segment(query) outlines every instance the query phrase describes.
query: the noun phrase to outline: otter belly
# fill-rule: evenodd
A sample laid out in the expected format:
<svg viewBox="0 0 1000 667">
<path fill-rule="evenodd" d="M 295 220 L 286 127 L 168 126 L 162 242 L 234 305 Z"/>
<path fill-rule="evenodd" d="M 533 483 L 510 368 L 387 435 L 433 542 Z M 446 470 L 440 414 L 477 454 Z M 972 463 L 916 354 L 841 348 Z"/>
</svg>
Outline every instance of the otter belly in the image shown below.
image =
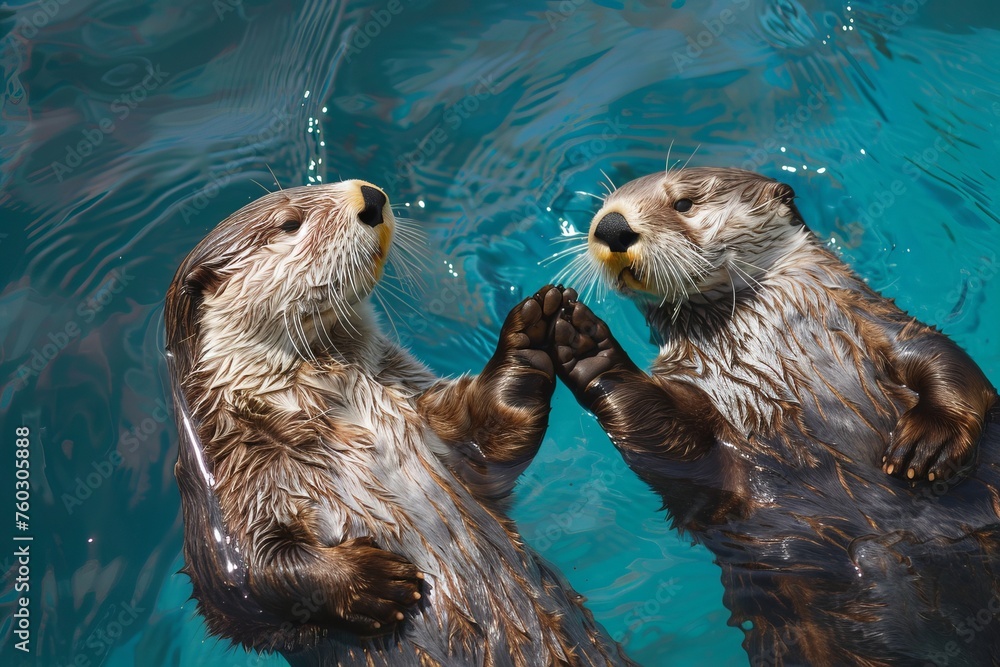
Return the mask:
<svg viewBox="0 0 1000 667">
<path fill-rule="evenodd" d="M 747 630 L 745 645 L 750 656 L 770 657 L 777 664 L 837 665 L 866 660 L 875 665 L 992 664 L 1000 654 L 1000 504 L 1000 411 L 994 410 L 979 446 L 981 460 L 968 474 L 944 482 L 912 484 L 886 476 L 877 467 L 839 462 L 828 456 L 817 466 L 795 468 L 764 462 L 760 488 L 766 488 L 769 502 L 744 519 L 704 530 L 698 537 L 713 552 L 723 571 L 724 602 L 733 614 L 731 623 Z M 732 534 L 745 535 L 735 549 Z"/>
<path fill-rule="evenodd" d="M 338 498 L 322 512 L 328 533 L 340 531 L 339 540 L 370 535 L 380 547 L 404 557 L 425 573 L 424 599 L 407 616 L 396 635 L 367 641 L 341 636 L 299 656 L 287 656 L 293 664 L 361 664 L 532 665 L 569 663 L 608 664 L 609 658 L 592 640 L 601 631 L 570 596 L 576 597 L 558 574 L 522 545 L 502 521 L 474 498 L 434 453 L 444 447 L 433 432 L 424 428 L 409 401 L 394 391 L 366 378 L 356 378 L 353 406 L 364 405 L 365 410 L 352 409 L 341 415 L 371 434 L 370 445 L 350 452 L 337 451 L 329 465 Z"/>
</svg>

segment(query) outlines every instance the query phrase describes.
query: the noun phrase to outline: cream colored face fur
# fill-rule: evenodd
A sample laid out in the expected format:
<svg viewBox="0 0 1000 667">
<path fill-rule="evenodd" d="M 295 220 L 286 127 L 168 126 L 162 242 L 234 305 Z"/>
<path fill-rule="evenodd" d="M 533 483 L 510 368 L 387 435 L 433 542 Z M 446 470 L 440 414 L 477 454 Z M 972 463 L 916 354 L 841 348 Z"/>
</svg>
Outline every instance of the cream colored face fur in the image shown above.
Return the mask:
<svg viewBox="0 0 1000 667">
<path fill-rule="evenodd" d="M 670 172 L 662 172 L 631 181 L 610 194 L 592 222 L 588 236 L 588 254 L 594 268 L 591 278 L 601 277 L 615 289 L 626 294 L 677 306 L 698 294 L 709 298 L 751 288 L 770 270 L 806 239 L 805 229 L 794 210 L 792 188 L 754 173 L 735 169 L 693 168 Z M 623 217 L 632 233 L 616 251 L 597 233 L 600 222 L 614 212 Z"/>
<path fill-rule="evenodd" d="M 349 331 L 356 328 L 366 309 L 361 307 L 381 276 L 396 226 L 388 201 L 382 206 L 382 223 L 371 227 L 358 217 L 366 208 L 360 186 L 376 187 L 359 179 L 332 184 L 287 189 L 265 196 L 240 210 L 223 223 L 234 243 L 241 245 L 213 270 L 212 288 L 207 290 L 201 306 L 204 348 L 202 360 L 210 364 L 212 359 L 259 358 L 262 352 L 276 363 L 310 358 L 314 347 L 332 345 L 331 332 L 339 326 Z M 250 348 L 247 355 L 233 354 L 239 348 Z"/>
</svg>

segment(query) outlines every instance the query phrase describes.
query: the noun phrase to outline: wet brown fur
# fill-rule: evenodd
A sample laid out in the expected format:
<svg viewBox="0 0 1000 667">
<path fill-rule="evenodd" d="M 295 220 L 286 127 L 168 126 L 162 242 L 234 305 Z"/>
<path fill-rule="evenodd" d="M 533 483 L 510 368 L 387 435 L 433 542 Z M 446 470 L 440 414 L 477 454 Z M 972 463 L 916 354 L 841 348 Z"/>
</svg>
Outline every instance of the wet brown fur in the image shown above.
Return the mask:
<svg viewBox="0 0 1000 667">
<path fill-rule="evenodd" d="M 579 302 L 569 305 L 553 331 L 557 372 L 587 409 L 593 411 L 630 466 L 661 495 L 675 525 L 712 550 L 722 569 L 731 623 L 743 627 L 750 660 L 775 665 L 899 665 L 1000 663 L 1000 635 L 994 627 L 972 632 L 968 619 L 1000 603 L 1000 427 L 994 389 L 977 365 L 953 342 L 870 289 L 806 230 L 790 187 L 752 173 L 735 170 L 695 169 L 640 178 L 610 194 L 591 228 L 589 247 L 606 279 L 636 301 L 662 345 L 650 376 L 637 369 L 603 323 Z M 621 225 L 598 231 L 598 223 L 611 212 L 628 221 L 627 250 L 609 252 Z M 680 198 L 693 200 L 684 212 L 673 208 Z M 670 258 L 675 273 L 656 261 Z"/>
<path fill-rule="evenodd" d="M 280 650 L 295 664 L 432 665 L 454 663 L 534 665 L 540 660 L 556 665 L 629 663 L 602 632 L 562 579 L 524 545 L 503 508 L 517 477 L 535 455 L 545 430 L 554 380 L 552 363 L 544 349 L 551 322 L 562 303 L 561 290 L 549 286 L 515 307 L 504 324 L 496 353 L 480 376 L 442 381 L 380 334 L 362 302 L 333 313 L 317 310 L 307 352 L 274 337 L 272 350 L 252 343 L 258 327 L 268 335 L 270 299 L 281 307 L 286 285 L 271 275 L 271 290 L 245 296 L 246 320 L 227 323 L 247 328 L 248 344 L 239 335 L 218 351 L 205 339 L 206 299 L 223 299 L 236 280 L 268 280 L 253 258 L 285 242 L 283 222 L 303 221 L 306 263 L 329 263 L 325 248 L 352 243 L 347 232 L 373 235 L 350 217 L 356 196 L 347 184 L 274 193 L 242 209 L 218 226 L 182 263 L 166 297 L 167 343 L 182 443 L 176 469 L 185 517 L 185 568 L 210 632 L 257 650 Z M 420 488 L 383 488 L 379 473 L 366 471 L 367 452 L 396 446 L 407 479 L 428 485 L 426 500 Z M 449 571 L 448 553 L 467 564 L 485 556 L 484 571 Z M 329 293 L 366 280 L 372 288 L 378 273 L 370 267 L 371 275 L 339 279 Z M 387 435 L 361 425 L 369 414 L 379 419 L 385 403 Z M 489 587 L 461 590 L 487 573 L 492 571 Z M 433 570 L 431 584 L 414 560 Z M 420 534 L 424 525 L 436 526 L 437 535 Z M 396 474 L 396 464 L 386 461 L 385 474 Z M 381 254 L 371 241 L 373 264 Z M 391 542 L 410 557 L 387 549 Z M 383 219 L 393 220 L 386 203 Z"/>
</svg>

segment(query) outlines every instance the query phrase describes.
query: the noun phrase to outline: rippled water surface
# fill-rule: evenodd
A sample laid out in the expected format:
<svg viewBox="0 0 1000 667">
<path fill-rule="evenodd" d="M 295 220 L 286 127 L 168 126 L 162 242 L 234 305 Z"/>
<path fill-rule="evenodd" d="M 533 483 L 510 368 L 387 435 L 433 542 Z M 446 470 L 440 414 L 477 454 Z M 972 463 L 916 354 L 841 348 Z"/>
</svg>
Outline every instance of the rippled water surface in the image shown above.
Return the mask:
<svg viewBox="0 0 1000 667">
<path fill-rule="evenodd" d="M 0 5 L 2 112 L 0 131 L 0 271 L 3 275 L 0 374 L 3 570 L 0 663 L 35 665 L 282 665 L 282 661 L 231 651 L 206 635 L 181 574 L 179 501 L 172 474 L 176 436 L 167 412 L 161 301 L 179 260 L 222 218 L 278 181 L 285 186 L 358 177 L 378 183 L 428 233 L 429 266 L 415 309 L 387 289 L 385 299 L 401 339 L 443 375 L 477 371 L 486 362 L 507 309 L 553 277 L 562 263 L 543 263 L 562 247 L 552 240 L 587 226 L 606 175 L 615 184 L 664 167 L 668 154 L 694 165 L 745 166 L 785 180 L 795 188 L 805 220 L 878 288 L 915 315 L 949 332 L 1000 383 L 1000 223 L 997 206 L 1000 138 L 1000 11 L 992 0 L 868 2 L 821 0 L 653 0 L 471 3 L 393 0 L 374 4 L 241 0 L 151 2 L 48 0 Z M 560 388 L 547 441 L 522 483 L 514 513 L 527 540 L 564 571 L 598 617 L 644 665 L 745 665 L 740 629 L 728 627 L 719 575 L 708 553 L 669 530 L 655 498 L 626 468 L 594 421 Z M 18 425 L 31 432 L 31 655 L 15 651 L 10 616 L 16 604 L 12 533 L 14 437 Z M 648 334 L 634 309 L 612 298 L 595 306 L 638 360 L 652 358 Z"/>
</svg>

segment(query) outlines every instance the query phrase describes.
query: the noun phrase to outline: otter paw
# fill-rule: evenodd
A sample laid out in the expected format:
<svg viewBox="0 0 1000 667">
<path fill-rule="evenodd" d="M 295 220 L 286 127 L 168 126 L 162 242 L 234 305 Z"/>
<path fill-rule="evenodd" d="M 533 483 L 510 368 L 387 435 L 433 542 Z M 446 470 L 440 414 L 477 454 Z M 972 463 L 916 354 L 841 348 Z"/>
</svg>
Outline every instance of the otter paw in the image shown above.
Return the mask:
<svg viewBox="0 0 1000 667">
<path fill-rule="evenodd" d="M 981 431 L 981 423 L 969 424 L 955 421 L 954 417 L 944 412 L 918 404 L 901 416 L 884 455 L 882 470 L 888 474 L 910 480 L 926 480 L 931 481 L 949 478 L 959 471 L 968 460 Z"/>
<path fill-rule="evenodd" d="M 338 611 L 348 629 L 361 636 L 373 636 L 388 633 L 405 618 L 405 611 L 421 598 L 420 588 L 424 576 L 416 567 L 401 556 L 376 547 L 370 537 L 353 539 L 340 546 L 351 549 L 353 566 L 350 573 L 350 590 L 346 599 L 342 602 Z"/>
<path fill-rule="evenodd" d="M 576 301 L 576 293 L 567 288 L 560 319 L 556 322 L 553 335 L 553 354 L 557 374 L 574 393 L 581 392 L 602 373 L 631 363 L 612 336 L 607 325 L 584 304 Z"/>
<path fill-rule="evenodd" d="M 554 369 L 548 352 L 550 332 L 564 301 L 564 289 L 560 286 L 546 285 L 513 308 L 506 319 L 501 330 L 498 350 L 507 359 L 514 358 L 554 379 Z"/>
</svg>

